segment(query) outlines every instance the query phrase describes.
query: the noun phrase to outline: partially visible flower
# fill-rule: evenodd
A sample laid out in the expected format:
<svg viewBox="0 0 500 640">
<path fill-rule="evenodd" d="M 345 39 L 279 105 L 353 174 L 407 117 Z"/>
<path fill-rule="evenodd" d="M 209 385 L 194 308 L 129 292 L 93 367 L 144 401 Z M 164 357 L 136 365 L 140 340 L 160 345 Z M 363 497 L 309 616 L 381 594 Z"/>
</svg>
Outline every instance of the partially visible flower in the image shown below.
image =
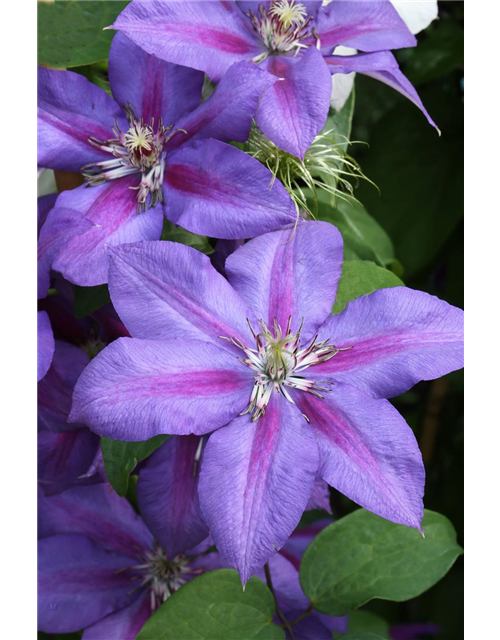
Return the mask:
<svg viewBox="0 0 500 640">
<path fill-rule="evenodd" d="M 204 451 L 199 490 L 201 508 L 219 551 L 238 569 L 244 582 L 283 546 L 308 504 L 318 476 L 362 506 L 395 522 L 419 528 L 423 513 L 424 467 L 413 432 L 387 399 L 411 388 L 416 382 L 438 377 L 463 365 L 463 312 L 428 294 L 401 287 L 380 290 L 349 303 L 341 314 L 330 316 L 342 267 L 342 239 L 337 229 L 329 223 L 302 220 L 291 237 L 291 227 L 255 238 L 236 250 L 225 263 L 229 282 L 213 269 L 207 256 L 178 243 L 150 242 L 125 245 L 110 252 L 110 290 L 114 306 L 133 337 L 115 340 L 88 365 L 75 387 L 70 420 L 83 422 L 100 435 L 120 440 L 141 441 L 161 433 L 211 435 Z"/>
<path fill-rule="evenodd" d="M 54 339 L 49 318 L 46 312 L 40 310 L 37 314 L 37 380 L 40 381 L 46 374 L 50 367 L 54 352 Z"/>
<path fill-rule="evenodd" d="M 172 221 L 195 233 L 225 238 L 246 238 L 279 228 L 295 219 L 293 206 L 285 189 L 278 182 L 269 190 L 270 174 L 262 165 L 226 142 L 246 140 L 261 94 L 276 78 L 251 63 L 242 62 L 230 68 L 212 95 L 200 104 L 203 79 L 202 72 L 166 62 L 146 53 L 120 33 L 112 41 L 109 62 L 109 81 L 115 100 L 82 76 L 72 72 L 39 68 L 38 134 L 39 164 L 63 171 L 84 171 L 88 184 L 61 193 L 41 232 L 39 250 L 43 257 L 42 274 L 51 266 L 72 282 L 86 286 L 101 284 L 107 281 L 106 247 L 139 240 L 155 240 L 161 237 L 164 213 Z"/>
<path fill-rule="evenodd" d="M 51 365 L 43 379 L 38 384 L 38 483 L 47 495 L 59 492 L 78 484 L 90 484 L 104 481 L 106 477 L 100 459 L 100 438 L 83 425 L 67 423 L 71 405 L 71 398 L 76 381 L 89 361 L 88 356 L 78 347 L 56 340 L 54 355 Z"/>
<path fill-rule="evenodd" d="M 283 150 L 301 159 L 324 124 L 327 117 L 332 88 L 331 75 L 358 71 L 387 84 L 407 97 L 421 109 L 431 124 L 435 126 L 412 85 L 402 73 L 390 50 L 416 46 L 416 40 L 388 0 L 336 0 L 326 6 L 321 6 L 321 1 L 267 0 L 260 2 L 201 2 L 161 0 L 134 0 L 124 10 L 111 27 L 125 34 L 146 51 L 170 62 L 187 65 L 203 71 L 216 83 L 233 62 L 248 60 L 260 65 L 278 79 L 262 97 L 256 117 L 257 125 L 270 140 Z M 362 53 L 345 57 L 335 54 L 339 45 L 353 47 Z"/>
</svg>

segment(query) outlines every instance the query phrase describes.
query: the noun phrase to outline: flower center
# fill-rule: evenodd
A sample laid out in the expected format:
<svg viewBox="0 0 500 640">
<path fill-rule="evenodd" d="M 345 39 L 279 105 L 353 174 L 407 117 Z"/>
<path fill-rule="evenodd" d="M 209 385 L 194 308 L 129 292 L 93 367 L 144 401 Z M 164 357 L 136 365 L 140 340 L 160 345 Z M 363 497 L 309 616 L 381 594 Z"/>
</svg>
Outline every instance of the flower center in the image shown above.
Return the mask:
<svg viewBox="0 0 500 640">
<path fill-rule="evenodd" d="M 164 128 L 161 118 L 155 128 L 154 117 L 147 124 L 136 116 L 131 106 L 128 104 L 124 107 L 130 127 L 124 134 L 120 129 L 116 120 L 113 130 L 115 137 L 105 141 L 100 141 L 90 136 L 89 142 L 99 149 L 115 157 L 112 160 L 89 164 L 82 167 L 82 172 L 87 180 L 87 186 L 93 186 L 129 175 L 140 173 L 142 178 L 138 187 L 129 187 L 137 190 L 138 212 L 146 210 L 146 206 L 153 207 L 159 202 L 163 202 L 163 195 L 162 190 L 166 153 L 163 146 L 178 132 L 187 132 L 182 129 L 173 129 L 173 125 Z"/>
<path fill-rule="evenodd" d="M 169 560 L 164 550 L 157 545 L 154 550 L 149 550 L 142 552 L 141 559 L 143 563 L 127 568 L 134 572 L 132 580 L 142 579 L 136 588 L 132 589 L 131 593 L 145 586 L 149 588 L 150 594 L 151 610 L 153 611 L 159 607 L 174 592 L 187 582 L 187 574 L 189 573 L 191 577 L 196 574 L 201 573 L 201 570 L 194 570 L 189 568 L 190 561 L 181 554 L 172 560 Z"/>
<path fill-rule="evenodd" d="M 258 63 L 266 59 L 271 54 L 282 53 L 292 53 L 296 54 L 303 48 L 308 48 L 302 41 L 311 35 L 310 24 L 311 18 L 307 16 L 306 7 L 295 0 L 274 0 L 268 12 L 262 3 L 258 7 L 256 16 L 250 9 L 248 14 L 254 28 L 258 32 L 268 51 L 255 57 L 252 61 Z"/>
<path fill-rule="evenodd" d="M 273 390 L 283 394 L 288 401 L 295 404 L 288 391 L 288 387 L 314 394 L 319 398 L 323 398 L 319 391 L 326 392 L 330 390 L 331 382 L 309 380 L 301 376 L 302 372 L 311 366 L 327 361 L 342 351 L 350 349 L 351 347 L 339 348 L 325 340 L 317 343 L 317 334 L 306 348 L 301 348 L 300 339 L 304 319 L 301 323 L 297 332 L 291 332 L 291 317 L 284 332 L 275 319 L 273 330 L 270 330 L 262 320 L 258 321 L 261 329 L 261 333 L 256 333 L 247 319 L 255 344 L 255 348 L 249 348 L 236 338 L 220 337 L 227 339 L 244 352 L 246 358 L 238 358 L 241 362 L 255 372 L 254 383 L 248 408 L 241 415 L 252 413 L 252 422 L 263 416 L 271 398 Z"/>
</svg>

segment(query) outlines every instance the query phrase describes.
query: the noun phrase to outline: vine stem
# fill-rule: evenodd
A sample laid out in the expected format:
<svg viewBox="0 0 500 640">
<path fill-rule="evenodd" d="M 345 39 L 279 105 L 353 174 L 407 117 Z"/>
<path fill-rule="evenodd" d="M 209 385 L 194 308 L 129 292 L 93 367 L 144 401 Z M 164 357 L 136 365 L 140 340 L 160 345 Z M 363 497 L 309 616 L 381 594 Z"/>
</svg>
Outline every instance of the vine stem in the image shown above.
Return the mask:
<svg viewBox="0 0 500 640">
<path fill-rule="evenodd" d="M 264 566 L 265 573 L 267 585 L 273 595 L 275 602 L 276 612 L 283 624 L 283 626 L 287 631 L 290 637 L 290 640 L 295 640 L 295 637 L 293 633 L 292 627 L 290 623 L 284 615 L 279 606 L 276 595 L 273 585 L 270 570 L 268 563 L 267 562 Z"/>
</svg>

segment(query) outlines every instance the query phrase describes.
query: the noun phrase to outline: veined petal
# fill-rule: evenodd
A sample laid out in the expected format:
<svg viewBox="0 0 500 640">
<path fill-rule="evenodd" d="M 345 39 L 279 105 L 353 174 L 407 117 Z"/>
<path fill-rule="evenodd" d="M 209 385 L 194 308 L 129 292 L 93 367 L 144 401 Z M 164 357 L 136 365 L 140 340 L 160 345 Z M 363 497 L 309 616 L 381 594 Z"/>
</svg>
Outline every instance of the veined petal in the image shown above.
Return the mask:
<svg viewBox="0 0 500 640">
<path fill-rule="evenodd" d="M 251 314 L 246 305 L 223 277 L 212 266 L 208 257 L 192 248 L 178 243 L 161 241 L 123 245 L 110 251 L 109 287 L 114 306 L 134 338 L 159 339 L 190 337 L 214 343 L 221 348 L 226 347 L 233 349 L 229 342 L 221 340 L 219 336 L 246 338 L 249 332 L 246 320 Z"/>
<path fill-rule="evenodd" d="M 133 175 L 108 182 L 102 185 L 90 187 L 81 186 L 71 191 L 64 192 L 59 196 L 57 205 L 51 215 L 57 216 L 58 207 L 72 209 L 91 222 L 91 227 L 83 233 L 72 237 L 59 252 L 53 262 L 52 268 L 62 273 L 67 280 L 82 286 L 93 286 L 108 282 L 108 268 L 107 247 L 140 240 L 158 240 L 161 235 L 163 220 L 162 206 L 147 209 L 142 213 L 138 213 L 136 191 L 130 188 L 138 185 L 139 178 Z"/>
<path fill-rule="evenodd" d="M 331 311 L 341 273 L 343 248 L 341 235 L 331 223 L 315 221 L 299 222 L 295 232 L 290 227 L 252 240 L 235 251 L 226 261 L 226 269 L 230 283 L 252 310 L 257 318 L 264 320 L 268 326 L 272 326 L 275 318 L 284 330 L 291 315 L 293 321 L 292 330 L 296 330 L 304 317 L 304 323 L 302 335 L 304 344 L 312 337 Z"/>
<path fill-rule="evenodd" d="M 199 488 L 201 508 L 218 549 L 239 572 L 243 584 L 255 573 L 279 550 L 298 523 L 311 494 L 318 462 L 318 455 L 313 433 L 298 410 L 280 395 L 275 394 L 268 406 L 266 414 L 256 422 L 252 422 L 249 416 L 240 417 L 210 437 L 205 450 Z"/>
<path fill-rule="evenodd" d="M 37 380 L 40 381 L 46 374 L 50 367 L 54 353 L 55 344 L 49 317 L 45 311 L 39 311 L 37 314 Z"/>
<path fill-rule="evenodd" d="M 219 80 L 231 64 L 243 60 L 249 60 L 264 51 L 263 44 L 259 42 L 250 22 L 241 12 L 233 2 L 197 2 L 187 1 L 179 2 L 164 0 L 136 0 L 125 8 L 111 27 L 122 32 L 147 52 L 167 61 L 185 65 L 206 72 L 215 83 Z"/>
<path fill-rule="evenodd" d="M 198 495 L 198 470 L 202 443 L 197 436 L 173 436 L 148 458 L 140 472 L 137 487 L 137 496 L 141 515 L 152 533 L 166 552 L 168 557 L 172 558 L 199 544 L 208 536 L 209 532 L 200 510 Z"/>
<path fill-rule="evenodd" d="M 186 131 L 171 138 L 166 149 L 170 151 L 195 139 L 213 138 L 225 142 L 233 141 L 246 142 L 250 131 L 252 120 L 264 92 L 276 82 L 276 77 L 250 62 L 240 62 L 231 66 L 222 78 L 213 94 L 193 111 L 177 122 L 176 127 Z"/>
<path fill-rule="evenodd" d="M 71 401 L 74 385 L 84 369 L 89 362 L 89 358 L 83 350 L 73 345 L 59 341 L 55 345 L 54 357 L 50 368 L 47 374 L 38 384 L 38 419 L 40 427 L 53 432 L 71 431 L 82 425 L 68 425 L 68 418 L 71 407 Z"/>
<path fill-rule="evenodd" d="M 319 331 L 319 340 L 330 338 L 339 347 L 353 347 L 346 351 L 342 351 L 328 362 L 318 364 L 310 370 L 314 375 L 348 383 L 376 397 L 388 398 L 398 395 L 406 391 L 419 381 L 437 378 L 463 366 L 463 311 L 429 294 L 402 287 L 382 289 L 350 302 L 342 313 L 329 317 Z"/>
<path fill-rule="evenodd" d="M 74 487 L 60 494 L 47 497 L 39 492 L 38 526 L 40 539 L 57 535 L 66 534 L 82 535 L 98 543 L 101 548 L 134 557 L 142 549 L 146 549 L 153 544 L 153 537 L 140 517 L 125 498 L 119 497 L 109 485 L 105 483 L 91 486 Z"/>
<path fill-rule="evenodd" d="M 388 85 L 403 95 L 416 105 L 423 113 L 430 124 L 439 130 L 436 124 L 432 119 L 427 111 L 413 86 L 400 70 L 397 61 L 391 52 L 387 51 L 380 51 L 380 52 L 360 54 L 349 56 L 329 56 L 324 58 L 332 74 L 340 73 L 344 74 L 348 74 L 352 72 L 358 72 L 380 81 Z"/>
<path fill-rule="evenodd" d="M 132 604 L 118 611 L 111 613 L 94 624 L 85 629 L 82 636 L 82 640 L 131 640 L 137 637 L 138 634 L 151 614 L 151 600 L 150 595 L 146 590 L 142 590 L 139 596 L 135 598 Z"/>
<path fill-rule="evenodd" d="M 306 393 L 294 393 L 293 397 L 298 407 L 310 420 L 310 426 L 317 438 L 320 460 L 318 474 L 332 486 L 363 507 L 391 521 L 420 529 L 420 523 L 423 516 L 424 469 L 420 452 L 412 431 L 403 418 L 387 400 L 373 398 L 346 384 L 338 383 L 321 399 Z"/>
<path fill-rule="evenodd" d="M 90 144 L 88 140 L 91 136 L 99 140 L 105 140 L 111 137 L 115 118 L 120 119 L 123 115 L 120 108 L 104 91 L 79 74 L 70 71 L 52 70 L 38 67 L 38 165 L 58 170 L 78 172 L 84 164 L 110 159 L 109 155 Z"/>
<path fill-rule="evenodd" d="M 130 103 L 138 117 L 148 122 L 154 117 L 156 125 L 161 117 L 165 126 L 170 126 L 185 114 L 190 112 L 197 107 L 201 99 L 201 93 L 204 77 L 202 72 L 183 66 L 172 64 L 147 53 L 122 34 L 118 32 L 113 39 L 110 50 L 109 61 L 109 81 L 114 98 L 121 107 Z"/>
<path fill-rule="evenodd" d="M 332 86 L 332 81 L 322 55 L 315 47 L 311 47 L 300 57 L 273 56 L 266 61 L 268 71 L 281 78 L 271 86 L 263 96 L 255 119 L 257 124 L 264 134 L 281 149 L 303 160 L 304 155 L 316 136 L 325 124 L 328 115 Z"/>
<path fill-rule="evenodd" d="M 208 433 L 226 424 L 246 407 L 254 378 L 245 367 L 239 366 L 235 356 L 212 344 L 195 340 L 178 340 L 164 341 L 121 338 L 112 343 L 93 359 L 80 378 L 75 388 L 70 420 L 83 422 L 99 435 L 126 441 L 143 441 L 159 434 L 199 435 Z"/>
<path fill-rule="evenodd" d="M 87 476 L 99 447 L 99 437 L 84 428 L 65 433 L 54 433 L 47 431 L 42 431 L 38 433 L 37 457 L 38 461 L 38 482 L 46 495 L 54 495 L 79 484 L 87 484 L 101 482 L 103 481 L 96 473 L 90 477 Z"/>
<path fill-rule="evenodd" d="M 185 145 L 167 160 L 164 188 L 165 211 L 168 219 L 194 233 L 228 239 L 238 239 L 256 236 L 282 227 L 295 221 L 296 214 L 292 201 L 282 184 L 277 179 L 271 187 L 272 173 L 258 161 L 236 148 L 213 139 L 195 141 L 192 145 Z"/>
<path fill-rule="evenodd" d="M 416 46 L 416 40 L 391 3 L 386 0 L 335 0 L 328 5 L 321 7 L 318 11 L 315 24 L 322 50 L 326 53 L 331 53 L 334 47 L 341 44 L 368 52 L 411 47 Z"/>
<path fill-rule="evenodd" d="M 48 633 L 68 633 L 80 630 L 116 610 L 125 607 L 134 601 L 134 595 L 126 595 L 133 588 L 129 574 L 119 571 L 134 564 L 135 558 L 106 551 L 85 536 L 77 535 L 58 535 L 38 541 L 38 629 Z"/>
</svg>

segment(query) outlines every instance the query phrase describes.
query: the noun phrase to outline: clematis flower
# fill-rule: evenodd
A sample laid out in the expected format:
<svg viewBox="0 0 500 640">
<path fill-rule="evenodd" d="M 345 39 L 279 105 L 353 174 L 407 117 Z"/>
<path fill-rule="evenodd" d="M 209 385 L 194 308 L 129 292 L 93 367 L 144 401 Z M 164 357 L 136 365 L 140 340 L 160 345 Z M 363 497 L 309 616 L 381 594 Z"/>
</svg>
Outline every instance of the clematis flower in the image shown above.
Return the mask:
<svg viewBox="0 0 500 640">
<path fill-rule="evenodd" d="M 256 117 L 257 124 L 264 134 L 281 149 L 301 159 L 326 121 L 330 102 L 333 74 L 363 73 L 387 84 L 404 95 L 419 107 L 432 125 L 436 126 L 425 109 L 415 89 L 402 73 L 390 50 L 416 46 L 416 40 L 389 0 L 335 0 L 326 6 L 315 0 L 272 0 L 248 2 L 216 1 L 209 2 L 158 0 L 134 0 L 124 10 L 111 27 L 125 34 L 146 51 L 170 62 L 187 65 L 205 72 L 214 82 L 218 82 L 231 64 L 243 60 L 251 60 L 279 79 L 263 95 Z M 360 53 L 348 56 L 337 56 L 336 48 L 343 45 L 356 48 Z"/>
<path fill-rule="evenodd" d="M 38 131 L 39 164 L 56 170 L 83 171 L 87 178 L 86 185 L 61 193 L 41 232 L 40 243 L 45 273 L 52 267 L 73 283 L 88 286 L 104 283 L 107 279 L 106 247 L 139 240 L 155 240 L 161 237 L 164 213 L 172 221 L 195 233 L 228 239 L 250 237 L 278 228 L 293 221 L 295 213 L 291 200 L 281 183 L 269 188 L 271 173 L 227 141 L 246 141 L 261 94 L 275 81 L 274 77 L 250 63 L 242 62 L 230 68 L 211 97 L 200 104 L 204 73 L 166 62 L 146 53 L 120 33 L 112 41 L 109 62 L 109 81 L 115 100 L 80 74 L 39 68 Z"/>
<path fill-rule="evenodd" d="M 88 356 L 78 347 L 56 340 L 54 355 L 50 368 L 38 385 L 38 483 L 47 495 L 57 493 L 75 485 L 102 482 L 106 478 L 102 462 L 98 437 L 82 424 L 68 424 L 72 393 L 76 381 L 89 361 Z"/>
<path fill-rule="evenodd" d="M 110 250 L 109 286 L 113 304 L 132 336 L 114 341 L 89 364 L 75 386 L 70 420 L 83 422 L 100 435 L 121 440 L 144 440 L 161 433 L 183 435 L 212 433 L 204 450 L 199 489 L 201 509 L 217 547 L 246 582 L 286 542 L 308 504 L 317 476 L 365 508 L 395 522 L 419 528 L 423 513 L 424 467 L 413 432 L 387 399 L 411 388 L 418 381 L 436 378 L 463 366 L 463 312 L 430 295 L 402 287 L 380 290 L 351 302 L 341 314 L 330 316 L 342 267 L 342 238 L 336 227 L 326 222 L 302 221 L 293 236 L 291 227 L 255 238 L 235 251 L 226 261 L 227 281 L 211 266 L 209 258 L 181 244 L 162 242 L 133 243 Z"/>
</svg>

